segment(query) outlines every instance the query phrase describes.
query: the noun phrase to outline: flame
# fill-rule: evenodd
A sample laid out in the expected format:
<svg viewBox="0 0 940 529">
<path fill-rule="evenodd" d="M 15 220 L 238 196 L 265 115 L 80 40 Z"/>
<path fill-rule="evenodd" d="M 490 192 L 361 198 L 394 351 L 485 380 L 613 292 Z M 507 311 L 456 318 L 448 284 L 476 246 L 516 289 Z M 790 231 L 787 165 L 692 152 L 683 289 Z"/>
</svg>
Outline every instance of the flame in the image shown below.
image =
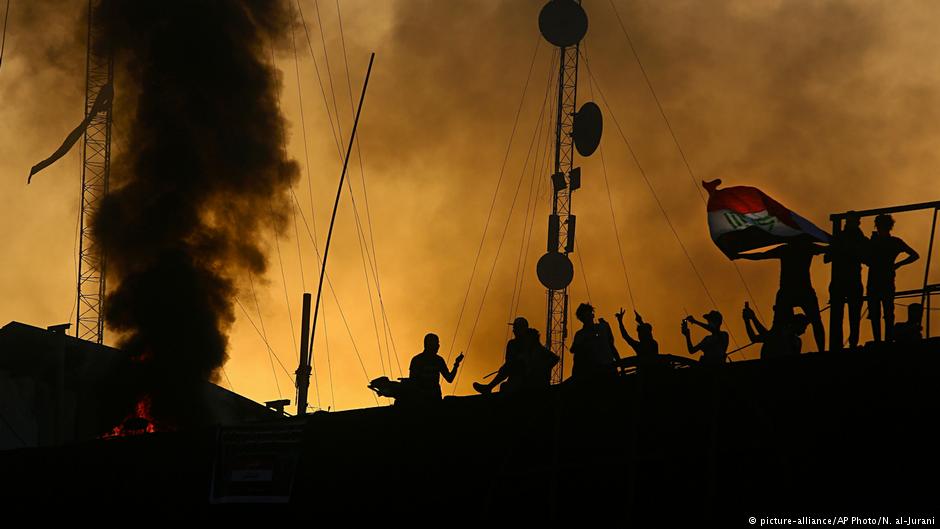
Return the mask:
<svg viewBox="0 0 940 529">
<path fill-rule="evenodd" d="M 151 433 L 158 431 L 157 423 L 153 418 L 151 412 L 151 402 L 149 396 L 144 396 L 136 403 L 134 412 L 130 413 L 120 424 L 116 426 L 109 432 L 102 435 L 98 438 L 105 439 L 141 435 Z M 165 428 L 159 428 L 160 431 Z"/>
</svg>

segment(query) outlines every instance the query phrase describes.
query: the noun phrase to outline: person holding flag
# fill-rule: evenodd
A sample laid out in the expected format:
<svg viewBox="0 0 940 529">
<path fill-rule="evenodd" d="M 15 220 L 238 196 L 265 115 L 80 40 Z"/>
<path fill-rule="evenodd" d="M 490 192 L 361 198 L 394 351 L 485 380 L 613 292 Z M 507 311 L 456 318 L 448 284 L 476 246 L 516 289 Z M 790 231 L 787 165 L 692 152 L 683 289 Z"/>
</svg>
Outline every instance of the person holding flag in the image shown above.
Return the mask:
<svg viewBox="0 0 940 529">
<path fill-rule="evenodd" d="M 827 252 L 826 248 L 815 243 L 829 243 L 829 235 L 812 223 L 754 187 L 740 186 L 719 189 L 720 179 L 702 183 L 709 194 L 707 209 L 709 229 L 713 240 L 720 250 L 731 259 L 763 260 L 768 259 L 779 259 L 781 263 L 780 285 L 775 302 L 775 324 L 793 317 L 793 307 L 800 307 L 810 320 L 818 350 L 825 351 L 825 330 L 822 324 L 818 300 L 810 279 L 810 268 L 813 257 Z M 768 251 L 749 254 L 745 252 L 772 245 L 780 245 Z"/>
</svg>

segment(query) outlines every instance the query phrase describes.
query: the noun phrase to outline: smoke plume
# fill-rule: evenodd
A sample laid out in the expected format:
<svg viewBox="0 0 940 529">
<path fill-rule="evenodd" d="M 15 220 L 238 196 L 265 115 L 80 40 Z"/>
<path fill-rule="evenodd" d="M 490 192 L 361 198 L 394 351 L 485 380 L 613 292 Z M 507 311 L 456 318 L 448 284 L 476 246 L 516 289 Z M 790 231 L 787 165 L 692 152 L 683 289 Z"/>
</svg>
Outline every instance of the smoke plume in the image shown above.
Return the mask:
<svg viewBox="0 0 940 529">
<path fill-rule="evenodd" d="M 148 395 L 156 420 L 183 426 L 198 420 L 202 411 L 199 396 L 205 381 L 214 379 L 227 356 L 227 331 L 234 319 L 237 279 L 266 271 L 266 256 L 261 240 L 275 212 L 287 211 L 289 185 L 298 176 L 298 168 L 285 152 L 286 126 L 278 106 L 278 78 L 270 63 L 271 52 L 291 22 L 288 6 L 280 1 L 128 1 L 105 2 L 101 17 L 111 37 L 115 62 L 116 120 L 119 150 L 112 160 L 111 189 L 94 220 L 94 233 L 106 256 L 110 291 L 105 304 L 107 325 L 122 335 L 117 345 L 136 360 L 135 390 L 127 397 L 137 399 Z M 275 218 L 273 224 L 277 230 L 285 219 Z"/>
</svg>

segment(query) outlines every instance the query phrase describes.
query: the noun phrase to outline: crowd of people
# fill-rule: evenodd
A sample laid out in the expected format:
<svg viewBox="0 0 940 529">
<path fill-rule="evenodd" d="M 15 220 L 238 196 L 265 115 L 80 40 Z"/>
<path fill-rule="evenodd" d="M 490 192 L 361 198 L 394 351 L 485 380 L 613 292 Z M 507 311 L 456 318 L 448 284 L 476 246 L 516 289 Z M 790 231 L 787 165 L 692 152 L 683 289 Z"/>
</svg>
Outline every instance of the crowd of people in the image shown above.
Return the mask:
<svg viewBox="0 0 940 529">
<path fill-rule="evenodd" d="M 830 349 L 842 348 L 842 322 L 848 306 L 849 333 L 848 345 L 858 347 L 863 302 L 867 299 L 873 339 L 908 343 L 921 339 L 922 306 L 918 303 L 909 304 L 907 321 L 894 324 L 895 270 L 917 260 L 920 255 L 901 239 L 891 234 L 895 222 L 890 215 L 878 215 L 874 220 L 875 230 L 869 238 L 862 233 L 859 216 L 850 213 L 841 229 L 834 233 L 827 246 L 803 239 L 796 239 L 764 252 L 740 254 L 734 258 L 753 260 L 780 260 L 780 280 L 770 327 L 766 328 L 746 301 L 741 313 L 750 343 L 761 343 L 761 359 L 798 355 L 802 350 L 802 336 L 810 326 L 818 352 L 825 350 L 825 335 L 818 298 L 812 285 L 810 267 L 815 256 L 823 254 L 825 262 L 831 263 L 830 304 L 835 324 L 830 330 Z M 542 341 L 538 331 L 530 327 L 526 318 L 518 317 L 511 323 L 513 336 L 507 343 L 504 362 L 488 382 L 475 382 L 472 387 L 479 393 L 488 394 L 498 387 L 500 392 L 512 393 L 549 387 L 553 368 L 560 360 Z M 595 319 L 594 307 L 582 302 L 574 313 L 582 327 L 575 333 L 569 350 L 573 357 L 572 379 L 581 380 L 614 375 L 620 358 L 611 326 L 602 318 Z M 463 357 L 461 352 L 449 370 L 444 359 L 437 354 L 440 345 L 437 335 L 427 334 L 424 340 L 424 350 L 412 359 L 408 379 L 403 380 L 407 392 L 385 379 L 378 385 L 393 389 L 393 396 L 425 401 L 441 399 L 440 378 L 452 383 Z M 701 353 L 700 362 L 704 365 L 721 365 L 727 361 L 729 334 L 722 329 L 723 317 L 716 309 L 702 315 L 702 320 L 686 315 L 680 326 L 689 355 Z M 659 353 L 659 346 L 653 335 L 653 327 L 635 310 L 636 338 L 632 337 L 623 322 L 625 312 L 622 308 L 615 314 L 622 338 L 635 352 L 638 365 L 654 363 Z M 695 344 L 692 338 L 692 326 L 700 327 L 707 333 Z M 863 288 L 862 267 L 868 267 L 867 288 Z"/>
</svg>

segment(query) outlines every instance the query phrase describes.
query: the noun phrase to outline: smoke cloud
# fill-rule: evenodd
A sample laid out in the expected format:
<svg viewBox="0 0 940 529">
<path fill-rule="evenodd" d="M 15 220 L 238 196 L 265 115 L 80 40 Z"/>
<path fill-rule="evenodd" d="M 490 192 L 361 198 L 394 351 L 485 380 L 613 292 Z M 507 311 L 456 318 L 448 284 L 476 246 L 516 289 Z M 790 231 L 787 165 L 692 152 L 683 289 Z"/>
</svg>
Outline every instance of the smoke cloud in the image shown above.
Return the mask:
<svg viewBox="0 0 940 529">
<path fill-rule="evenodd" d="M 290 24 L 290 11 L 284 2 L 236 1 L 112 1 L 101 14 L 113 41 L 118 118 L 114 128 L 123 133 L 112 163 L 111 190 L 93 221 L 95 237 L 106 255 L 110 290 L 105 304 L 107 325 L 121 335 L 117 345 L 138 362 L 139 386 L 134 397 L 149 396 L 156 419 L 183 426 L 199 418 L 201 385 L 216 378 L 227 357 L 227 331 L 235 319 L 233 307 L 237 293 L 237 278 L 265 273 L 267 259 L 262 236 L 271 225 L 272 212 L 288 211 L 288 186 L 297 178 L 298 169 L 285 150 L 286 125 L 277 103 L 279 80 L 270 63 L 271 51 Z M 279 228 L 286 219 L 275 216 L 274 227 Z"/>
</svg>

